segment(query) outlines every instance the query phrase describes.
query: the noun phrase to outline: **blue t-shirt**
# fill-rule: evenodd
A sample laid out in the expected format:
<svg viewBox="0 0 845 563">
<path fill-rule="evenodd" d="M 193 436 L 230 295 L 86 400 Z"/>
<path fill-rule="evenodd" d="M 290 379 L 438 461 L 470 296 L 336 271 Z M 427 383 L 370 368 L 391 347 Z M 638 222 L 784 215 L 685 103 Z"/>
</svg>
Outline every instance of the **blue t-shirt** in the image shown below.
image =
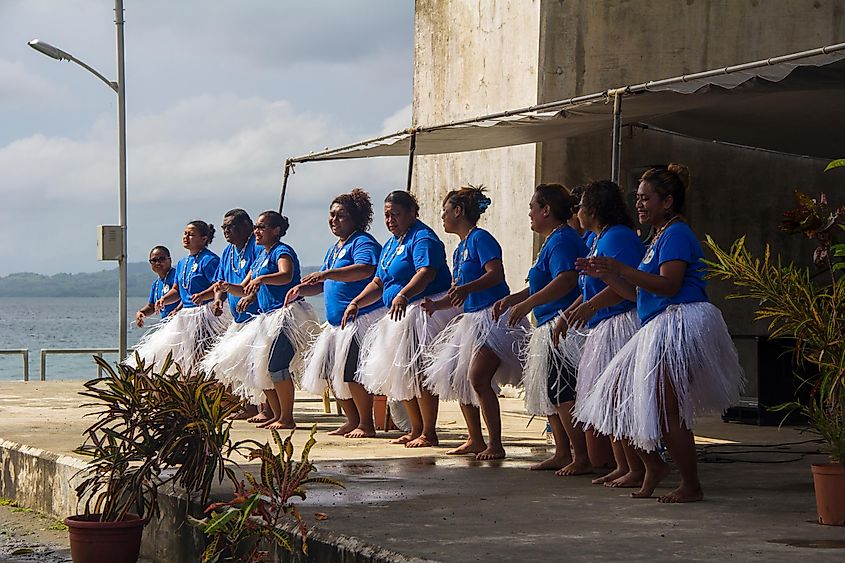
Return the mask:
<svg viewBox="0 0 845 563">
<path fill-rule="evenodd" d="M 214 253 L 206 248 L 195 255 L 190 255 L 179 260 L 176 269 L 176 280 L 179 285 L 179 290 L 183 308 L 189 308 L 197 306 L 191 300 L 192 295 L 207 290 L 212 284 L 219 265 L 219 257 Z M 202 303 L 207 303 L 210 298 Z"/>
<path fill-rule="evenodd" d="M 565 225 L 553 231 L 544 243 L 534 264 L 529 271 L 529 288 L 531 296 L 541 290 L 560 274 L 575 270 L 575 259 L 587 256 L 587 248 L 580 236 L 572 227 Z M 556 317 L 559 312 L 565 309 L 575 301 L 581 292 L 577 284 L 571 291 L 559 299 L 537 306 L 533 310 L 538 326 L 542 325 Z"/>
<path fill-rule="evenodd" d="M 253 275 L 253 279 L 259 276 L 278 273 L 278 261 L 283 256 L 289 257 L 293 264 L 293 274 L 290 282 L 283 285 L 277 285 L 261 284 L 258 291 L 258 303 L 261 311 L 267 313 L 282 307 L 287 293 L 290 289 L 301 282 L 300 265 L 298 258 L 293 248 L 282 242 L 278 242 L 268 251 L 263 248 L 251 269 Z"/>
<path fill-rule="evenodd" d="M 253 234 L 240 252 L 233 244 L 229 244 L 223 251 L 215 277 L 215 281 L 223 281 L 234 284 L 241 284 L 255 261 L 262 248 L 257 245 Z M 229 293 L 228 298 L 228 303 L 235 322 L 240 323 L 247 321 L 253 316 L 259 314 L 259 307 L 257 302 L 253 302 L 243 313 L 238 312 L 236 308 L 241 298 Z"/>
<path fill-rule="evenodd" d="M 453 272 L 455 285 L 459 286 L 475 281 L 486 273 L 484 267 L 489 261 L 502 259 L 502 249 L 496 239 L 486 230 L 479 228 L 473 228 L 465 240 L 459 243 L 453 254 Z M 465 312 L 473 312 L 485 309 L 510 293 L 509 287 L 504 280 L 500 283 L 482 291 L 469 293 L 464 303 L 463 308 Z"/>
<path fill-rule="evenodd" d="M 350 236 L 339 248 L 336 243 L 328 249 L 322 266 L 321 271 L 346 267 L 358 264 L 377 266 L 382 247 L 370 233 L 358 231 Z M 329 323 L 335 326 L 340 326 L 347 305 L 372 281 L 373 275 L 353 283 L 327 279 L 323 283 L 324 299 L 326 310 L 326 317 Z M 371 305 L 360 309 L 358 313 L 360 315 L 368 313 L 381 307 L 381 303 L 377 301 Z"/>
<path fill-rule="evenodd" d="M 451 285 L 451 276 L 446 262 L 445 247 L 433 230 L 418 219 L 401 238 L 391 237 L 383 247 L 376 274 L 383 284 L 382 302 L 389 307 L 396 296 L 412 278 L 420 268 L 429 267 L 436 270 L 436 278 L 420 293 L 409 300 L 413 301 L 448 290 Z"/>
<path fill-rule="evenodd" d="M 703 262 L 703 252 L 698 239 L 686 223 L 678 222 L 665 229 L 654 244 L 650 246 L 639 266 L 640 270 L 653 274 L 658 274 L 663 263 L 676 260 L 685 261 L 687 265 L 682 285 L 678 293 L 670 297 L 656 295 L 638 288 L 638 313 L 643 325 L 665 310 L 669 305 L 685 303 L 707 302 L 705 274 L 706 268 Z"/>
<path fill-rule="evenodd" d="M 169 292 L 174 285 L 176 277 L 176 270 L 172 267 L 164 278 L 156 278 L 152 283 L 149 297 L 148 304 L 152 305 Z M 164 318 L 178 306 L 178 302 L 173 303 L 165 306 L 160 313 L 161 318 Z"/>
<path fill-rule="evenodd" d="M 595 252 L 590 249 L 589 256 L 604 256 L 614 258 L 625 264 L 635 268 L 641 263 L 645 250 L 644 245 L 637 235 L 629 228 L 623 225 L 615 225 L 608 228 L 604 233 L 599 235 L 598 241 L 595 245 Z M 588 327 L 593 328 L 603 320 L 631 310 L 637 305 L 633 301 L 623 300 L 618 304 L 598 310 L 594 316 L 588 321 Z M 582 290 L 583 301 L 586 302 L 604 289 L 606 285 L 602 280 L 582 274 L 578 279 Z"/>
<path fill-rule="evenodd" d="M 585 230 L 581 237 L 588 249 L 591 248 L 596 236 L 594 232 L 589 230 Z"/>
</svg>

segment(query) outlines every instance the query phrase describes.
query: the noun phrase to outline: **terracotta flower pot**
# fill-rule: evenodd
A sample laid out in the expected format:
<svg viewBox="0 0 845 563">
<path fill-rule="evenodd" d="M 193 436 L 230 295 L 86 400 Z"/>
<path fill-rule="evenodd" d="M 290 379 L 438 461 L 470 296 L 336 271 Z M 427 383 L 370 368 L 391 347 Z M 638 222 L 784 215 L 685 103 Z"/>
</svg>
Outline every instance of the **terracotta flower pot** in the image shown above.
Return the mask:
<svg viewBox="0 0 845 563">
<path fill-rule="evenodd" d="M 819 524 L 845 526 L 845 465 L 838 463 L 826 463 L 824 464 L 813 464 L 812 469 L 818 517 Z"/>
<path fill-rule="evenodd" d="M 65 518 L 64 523 L 68 526 L 72 559 L 74 563 L 101 563 L 107 561 L 111 563 L 134 563 L 138 560 L 144 521 L 136 514 L 128 514 L 124 520 L 115 522 L 97 522 L 98 515 L 85 516 L 81 515 L 72 516 Z"/>
</svg>

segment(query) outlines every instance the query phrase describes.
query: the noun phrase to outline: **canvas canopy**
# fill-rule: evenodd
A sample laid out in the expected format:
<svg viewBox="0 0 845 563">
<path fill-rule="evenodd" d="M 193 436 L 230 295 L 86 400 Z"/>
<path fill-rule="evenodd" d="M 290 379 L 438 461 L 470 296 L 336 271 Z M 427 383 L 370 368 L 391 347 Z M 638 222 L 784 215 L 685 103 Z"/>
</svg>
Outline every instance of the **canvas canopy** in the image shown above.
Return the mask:
<svg viewBox="0 0 845 563">
<path fill-rule="evenodd" d="M 614 111 L 613 96 L 622 96 L 620 125 L 639 124 L 697 138 L 738 144 L 794 154 L 825 158 L 841 157 L 845 146 L 845 43 L 706 72 L 607 90 L 584 96 L 444 124 L 426 125 L 346 146 L 289 159 L 288 163 L 383 156 L 408 156 L 414 143 L 414 153 L 424 155 L 481 150 L 571 137 L 611 130 Z"/>
</svg>

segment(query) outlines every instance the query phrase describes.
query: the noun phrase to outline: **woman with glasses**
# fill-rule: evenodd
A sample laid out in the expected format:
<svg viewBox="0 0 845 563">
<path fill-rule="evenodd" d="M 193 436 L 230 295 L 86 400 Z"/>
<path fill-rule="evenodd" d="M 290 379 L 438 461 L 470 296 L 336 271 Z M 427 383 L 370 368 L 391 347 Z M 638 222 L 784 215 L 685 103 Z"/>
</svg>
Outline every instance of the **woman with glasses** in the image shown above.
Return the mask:
<svg viewBox="0 0 845 563">
<path fill-rule="evenodd" d="M 156 302 L 169 292 L 174 285 L 176 272 L 173 267 L 169 249 L 163 246 L 156 246 L 150 251 L 149 260 L 151 270 L 158 276 L 151 284 L 150 293 L 147 304 L 136 313 L 135 318 L 136 326 L 140 328 L 144 326 L 145 318 L 152 315 L 156 312 Z M 182 306 L 177 302 L 166 306 L 159 311 L 161 320 L 165 318 Z"/>
<path fill-rule="evenodd" d="M 233 382 L 234 392 L 256 404 L 265 396 L 274 415 L 258 426 L 273 429 L 291 429 L 296 427 L 293 415 L 295 392 L 293 374 L 301 374 L 303 357 L 313 336 L 320 329 L 314 309 L 302 297 L 285 304 L 285 297 L 289 290 L 301 282 L 299 258 L 293 248 L 281 241 L 289 226 L 288 219 L 274 211 L 266 211 L 257 218 L 254 229 L 257 244 L 263 248 L 241 284 L 223 284 L 220 289 L 241 298 L 236 306 L 240 313 L 257 301 L 261 314 L 243 329 L 250 343 L 242 353 L 244 381 Z"/>
<path fill-rule="evenodd" d="M 212 303 L 214 292 L 212 285 L 219 263 L 219 257 L 207 248 L 214 238 L 214 226 L 196 219 L 186 225 L 182 238 L 183 246 L 189 253 L 177 263 L 174 286 L 155 303 L 158 310 L 180 301 L 182 309 L 146 333 L 126 362 L 134 366 L 136 356 L 146 365 L 154 364 L 160 370 L 168 354 L 185 375 L 194 369 L 218 336 L 225 331 L 231 319 L 228 313 L 218 316 L 214 314 Z"/>
</svg>

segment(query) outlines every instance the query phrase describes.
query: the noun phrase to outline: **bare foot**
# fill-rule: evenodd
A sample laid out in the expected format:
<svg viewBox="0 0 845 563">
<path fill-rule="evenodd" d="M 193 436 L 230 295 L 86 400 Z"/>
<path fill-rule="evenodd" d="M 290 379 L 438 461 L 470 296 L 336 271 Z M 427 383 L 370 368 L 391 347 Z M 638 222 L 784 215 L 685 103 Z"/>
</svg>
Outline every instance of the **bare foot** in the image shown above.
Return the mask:
<svg viewBox="0 0 845 563">
<path fill-rule="evenodd" d="M 690 486 L 683 483 L 677 488 L 671 492 L 658 498 L 658 502 L 665 503 L 685 503 L 701 501 L 703 500 L 703 492 L 700 484 Z"/>
<path fill-rule="evenodd" d="M 265 428 L 267 427 L 271 424 L 278 422 L 278 418 L 274 416 L 274 417 L 267 418 L 265 421 L 257 425 L 258 428 Z"/>
<path fill-rule="evenodd" d="M 405 444 L 405 448 L 412 448 L 431 447 L 436 446 L 440 443 L 436 435 L 437 434 L 427 435 L 423 434 L 413 440 L 410 441 Z"/>
<path fill-rule="evenodd" d="M 576 460 L 573 461 L 556 472 L 555 475 L 560 476 L 573 476 L 593 473 L 593 469 L 589 462 L 588 458 L 587 460 Z"/>
<path fill-rule="evenodd" d="M 605 484 L 621 477 L 628 473 L 628 467 L 622 468 L 617 467 L 617 468 L 603 476 L 592 480 L 591 483 L 594 484 Z"/>
<path fill-rule="evenodd" d="M 641 488 L 637 491 L 631 494 L 631 498 L 651 498 L 652 495 L 655 489 L 659 484 L 670 472 L 670 468 L 667 463 L 662 463 L 656 468 L 650 471 L 648 467 L 646 469 Z"/>
<path fill-rule="evenodd" d="M 357 427 L 357 423 L 353 424 L 348 421 L 347 423 L 336 429 L 332 431 L 327 432 L 327 435 L 337 435 L 344 436 L 353 430 Z"/>
<path fill-rule="evenodd" d="M 252 417 L 247 419 L 247 422 L 257 424 L 265 423 L 272 420 L 274 416 L 262 412 Z"/>
<path fill-rule="evenodd" d="M 559 470 L 572 462 L 572 458 L 569 456 L 560 456 L 556 454 L 555 455 L 537 464 L 531 466 L 530 470 L 534 471 L 543 470 Z"/>
<path fill-rule="evenodd" d="M 278 420 L 262 427 L 267 429 L 274 430 L 291 429 L 295 429 L 296 425 L 294 421 L 288 421 Z"/>
<path fill-rule="evenodd" d="M 490 460 L 504 459 L 506 456 L 506 452 L 502 446 L 492 446 L 479 453 L 474 458 L 479 461 Z"/>
<path fill-rule="evenodd" d="M 420 436 L 417 434 L 409 433 L 404 435 L 399 438 L 390 441 L 391 444 L 405 445 Z"/>
<path fill-rule="evenodd" d="M 485 442 L 475 442 L 469 439 L 463 444 L 453 449 L 448 450 L 444 453 L 450 455 L 479 454 L 487 449 L 487 446 Z"/>
<path fill-rule="evenodd" d="M 629 471 L 629 472 L 622 476 L 605 484 L 606 487 L 613 488 L 635 488 L 643 486 L 644 472 Z"/>
<path fill-rule="evenodd" d="M 347 438 L 355 439 L 364 438 L 372 438 L 376 436 L 375 428 L 364 428 L 360 426 L 343 435 Z"/>
</svg>

